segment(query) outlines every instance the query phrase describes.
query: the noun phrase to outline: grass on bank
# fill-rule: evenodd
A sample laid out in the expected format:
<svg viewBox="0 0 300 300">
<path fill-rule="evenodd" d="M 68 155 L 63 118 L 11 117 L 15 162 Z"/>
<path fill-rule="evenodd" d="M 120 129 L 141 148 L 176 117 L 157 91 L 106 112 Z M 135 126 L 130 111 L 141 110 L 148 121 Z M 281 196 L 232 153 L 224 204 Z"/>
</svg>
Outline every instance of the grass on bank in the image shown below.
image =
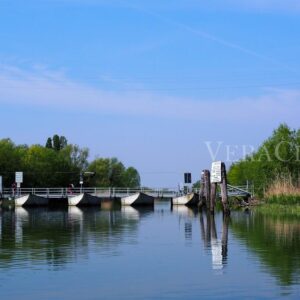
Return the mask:
<svg viewBox="0 0 300 300">
<path fill-rule="evenodd" d="M 277 217 L 293 217 L 300 218 L 300 205 L 290 205 L 274 203 L 272 204 L 262 204 L 258 206 L 255 207 L 255 211 L 256 211 L 262 214 Z"/>
<path fill-rule="evenodd" d="M 299 183 L 295 184 L 292 180 L 292 179 L 290 175 L 289 177 L 278 179 L 273 182 L 265 193 L 265 199 L 268 204 L 272 204 L 293 205 L 300 205 L 300 188 Z"/>
<path fill-rule="evenodd" d="M 299 183 L 295 183 L 290 176 L 282 178 L 279 178 L 272 183 L 267 190 L 264 195 L 264 200 L 262 204 L 255 208 L 256 211 L 260 213 L 270 215 L 276 217 L 285 217 L 287 216 L 299 218 L 300 216 L 300 188 Z"/>
</svg>

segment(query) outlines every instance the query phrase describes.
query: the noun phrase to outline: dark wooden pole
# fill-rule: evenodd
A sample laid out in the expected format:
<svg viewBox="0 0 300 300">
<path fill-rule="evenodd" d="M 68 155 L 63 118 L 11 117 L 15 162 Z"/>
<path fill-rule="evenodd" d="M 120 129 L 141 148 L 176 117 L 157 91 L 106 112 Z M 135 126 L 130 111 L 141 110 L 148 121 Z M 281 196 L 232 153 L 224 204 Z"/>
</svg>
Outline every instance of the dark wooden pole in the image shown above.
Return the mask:
<svg viewBox="0 0 300 300">
<path fill-rule="evenodd" d="M 210 194 L 211 196 L 210 189 L 210 171 L 208 170 L 204 170 L 204 194 L 205 202 L 207 209 L 210 209 Z"/>
<path fill-rule="evenodd" d="M 216 201 L 217 185 L 217 183 L 211 183 L 211 190 L 210 205 L 210 211 L 213 215 L 214 213 L 215 205 Z"/>
<path fill-rule="evenodd" d="M 224 213 L 229 216 L 230 212 L 228 200 L 227 183 L 227 178 L 226 167 L 224 163 L 222 161 L 221 168 L 222 176 L 221 189 L 221 193 L 223 208 Z"/>
<path fill-rule="evenodd" d="M 202 171 L 201 175 L 200 184 L 199 199 L 199 203 L 198 205 L 200 210 L 202 210 L 202 208 L 204 205 L 205 204 L 204 199 L 204 171 Z"/>
</svg>

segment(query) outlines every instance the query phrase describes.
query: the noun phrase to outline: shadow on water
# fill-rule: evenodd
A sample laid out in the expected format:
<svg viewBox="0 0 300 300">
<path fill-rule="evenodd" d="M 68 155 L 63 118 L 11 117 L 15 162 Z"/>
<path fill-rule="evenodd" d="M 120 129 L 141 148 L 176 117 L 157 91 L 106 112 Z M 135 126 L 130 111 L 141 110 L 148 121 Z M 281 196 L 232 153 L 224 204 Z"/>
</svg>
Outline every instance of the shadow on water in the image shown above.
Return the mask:
<svg viewBox="0 0 300 300">
<path fill-rule="evenodd" d="M 300 226 L 299 219 L 289 216 L 282 216 L 278 217 L 260 213 L 255 211 L 249 211 L 242 214 L 240 213 L 235 213 L 232 219 L 231 228 L 233 234 L 241 240 L 242 240 L 249 250 L 253 251 L 260 259 L 265 270 L 272 273 L 272 275 L 276 277 L 281 285 L 285 285 L 300 284 Z"/>
</svg>

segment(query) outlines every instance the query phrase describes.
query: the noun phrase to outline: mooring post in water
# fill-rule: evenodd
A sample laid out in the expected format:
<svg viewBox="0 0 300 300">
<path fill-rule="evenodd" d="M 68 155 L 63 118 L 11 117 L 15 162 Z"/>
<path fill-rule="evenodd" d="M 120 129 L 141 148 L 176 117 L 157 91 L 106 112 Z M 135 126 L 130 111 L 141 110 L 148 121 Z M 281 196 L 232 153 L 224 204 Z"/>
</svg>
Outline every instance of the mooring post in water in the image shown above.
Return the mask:
<svg viewBox="0 0 300 300">
<path fill-rule="evenodd" d="M 204 184 L 205 186 L 204 179 L 204 171 L 202 171 L 201 174 L 200 183 L 199 198 L 199 203 L 198 205 L 200 210 L 201 210 L 205 203 L 204 202 Z"/>
<path fill-rule="evenodd" d="M 221 175 L 222 180 L 221 185 L 221 193 L 223 208 L 224 213 L 229 216 L 230 212 L 228 201 L 227 181 L 227 176 L 225 163 L 224 165 L 223 161 L 221 165 L 221 169 L 222 177 Z"/>
<path fill-rule="evenodd" d="M 211 195 L 210 186 L 210 171 L 208 170 L 204 170 L 204 191 L 205 203 L 208 210 L 210 207 L 210 193 Z"/>
<path fill-rule="evenodd" d="M 216 201 L 217 185 L 217 183 L 211 183 L 211 189 L 210 204 L 210 211 L 213 215 L 214 213 L 215 205 Z"/>
</svg>

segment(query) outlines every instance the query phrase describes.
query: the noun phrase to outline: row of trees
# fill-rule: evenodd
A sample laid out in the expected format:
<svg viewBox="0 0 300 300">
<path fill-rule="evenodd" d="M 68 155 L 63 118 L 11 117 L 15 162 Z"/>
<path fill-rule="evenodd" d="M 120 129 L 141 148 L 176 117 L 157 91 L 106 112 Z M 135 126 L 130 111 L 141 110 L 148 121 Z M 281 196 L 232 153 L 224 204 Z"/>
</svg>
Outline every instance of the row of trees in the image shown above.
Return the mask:
<svg viewBox="0 0 300 300">
<path fill-rule="evenodd" d="M 291 179 L 296 185 L 300 178 L 300 129 L 296 130 L 292 129 L 285 124 L 281 124 L 273 133 L 271 137 L 264 141 L 257 151 L 232 165 L 229 171 L 228 177 L 231 184 L 238 185 L 244 185 L 247 181 L 253 183 L 258 193 L 262 194 L 263 190 L 268 188 L 276 180 L 284 180 L 287 178 Z"/>
<path fill-rule="evenodd" d="M 67 186 L 71 184 L 78 186 L 80 174 L 86 171 L 96 172 L 95 177 L 88 177 L 84 178 L 84 186 L 115 187 L 136 187 L 140 186 L 140 177 L 138 171 L 132 167 L 126 168 L 117 158 L 98 158 L 91 162 L 88 161 L 89 151 L 87 148 L 81 148 L 77 145 L 69 144 L 64 136 L 56 135 L 48 139 L 45 146 L 39 145 L 17 145 L 9 139 L 4 139 L 0 140 L 0 174 L 3 179 L 3 186 L 10 187 L 15 179 L 15 171 L 24 171 L 24 180 L 23 187 L 56 187 Z"/>
</svg>

